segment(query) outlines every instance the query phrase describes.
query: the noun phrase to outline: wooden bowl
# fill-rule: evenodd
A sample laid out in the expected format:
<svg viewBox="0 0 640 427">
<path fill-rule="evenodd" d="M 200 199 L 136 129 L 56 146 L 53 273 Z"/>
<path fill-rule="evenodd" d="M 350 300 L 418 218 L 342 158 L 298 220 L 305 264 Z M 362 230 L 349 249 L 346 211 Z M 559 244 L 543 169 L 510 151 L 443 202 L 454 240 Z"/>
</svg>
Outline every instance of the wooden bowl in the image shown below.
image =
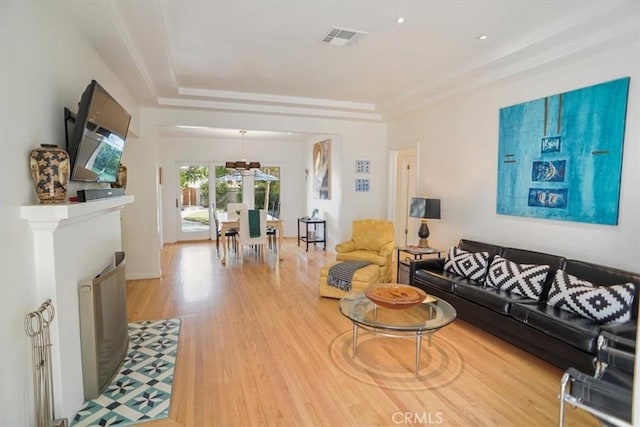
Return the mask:
<svg viewBox="0 0 640 427">
<path fill-rule="evenodd" d="M 364 290 L 365 295 L 373 302 L 377 305 L 385 308 L 394 309 L 406 309 L 414 306 L 424 301 L 427 295 L 424 291 L 418 288 L 408 285 L 391 283 L 370 286 Z"/>
</svg>

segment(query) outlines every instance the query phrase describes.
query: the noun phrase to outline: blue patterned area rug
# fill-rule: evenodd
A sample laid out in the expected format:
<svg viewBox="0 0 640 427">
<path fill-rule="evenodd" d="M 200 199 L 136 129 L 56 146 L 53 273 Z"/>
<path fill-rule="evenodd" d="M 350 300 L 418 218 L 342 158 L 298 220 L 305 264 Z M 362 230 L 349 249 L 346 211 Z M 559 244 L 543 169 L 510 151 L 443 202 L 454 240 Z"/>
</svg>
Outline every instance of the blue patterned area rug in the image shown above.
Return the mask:
<svg viewBox="0 0 640 427">
<path fill-rule="evenodd" d="M 98 398 L 85 402 L 73 419 L 72 426 L 124 426 L 146 421 L 168 418 L 174 370 L 180 327 L 180 319 L 166 319 L 168 320 L 150 321 L 129 324 L 129 345 L 128 352 L 119 372 Z"/>
</svg>

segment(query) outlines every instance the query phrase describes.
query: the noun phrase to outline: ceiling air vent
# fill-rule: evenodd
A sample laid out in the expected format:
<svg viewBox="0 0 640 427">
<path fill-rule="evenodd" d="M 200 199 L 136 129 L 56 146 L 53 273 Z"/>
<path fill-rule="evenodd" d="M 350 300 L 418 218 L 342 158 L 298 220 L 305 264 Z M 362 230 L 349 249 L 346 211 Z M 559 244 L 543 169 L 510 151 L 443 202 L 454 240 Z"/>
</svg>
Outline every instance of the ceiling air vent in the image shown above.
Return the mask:
<svg viewBox="0 0 640 427">
<path fill-rule="evenodd" d="M 323 39 L 323 42 L 329 44 L 339 46 L 347 46 L 351 45 L 355 43 L 362 37 L 369 33 L 355 30 L 351 30 L 340 28 L 332 28 L 328 33 Z"/>
</svg>

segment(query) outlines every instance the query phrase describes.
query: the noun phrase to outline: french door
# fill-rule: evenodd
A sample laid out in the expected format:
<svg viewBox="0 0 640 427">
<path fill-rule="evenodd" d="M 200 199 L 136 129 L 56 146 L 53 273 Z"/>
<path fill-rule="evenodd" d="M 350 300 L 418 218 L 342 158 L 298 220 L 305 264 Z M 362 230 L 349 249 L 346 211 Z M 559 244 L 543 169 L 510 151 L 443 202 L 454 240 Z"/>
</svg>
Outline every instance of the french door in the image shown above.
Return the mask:
<svg viewBox="0 0 640 427">
<path fill-rule="evenodd" d="M 209 198 L 209 188 L 215 188 L 215 180 L 208 171 L 213 170 L 212 164 L 204 162 L 185 162 L 177 164 L 177 200 L 176 207 L 178 211 L 178 241 L 215 239 L 215 224 L 213 217 L 214 202 Z"/>
<path fill-rule="evenodd" d="M 253 194 L 253 203 L 248 203 L 243 196 L 243 192 L 246 176 L 237 171 L 227 169 L 223 166 L 208 162 L 182 162 L 177 164 L 176 184 L 177 188 L 176 208 L 178 212 L 178 241 L 215 239 L 217 232 L 213 216 L 215 212 L 225 213 L 227 204 L 231 202 L 245 202 L 249 206 L 267 210 L 269 214 L 279 218 L 280 210 L 280 167 L 264 167 L 258 171 L 252 171 L 252 192 L 246 191 Z"/>
<path fill-rule="evenodd" d="M 246 203 L 248 207 L 258 209 L 263 209 L 267 210 L 268 214 L 274 217 L 279 217 L 280 213 L 280 166 L 263 166 L 261 169 L 242 172 L 235 170 L 227 169 L 223 166 L 216 166 L 215 170 L 216 180 L 216 201 L 215 205 L 219 212 L 226 212 L 226 207 L 228 203 Z"/>
</svg>

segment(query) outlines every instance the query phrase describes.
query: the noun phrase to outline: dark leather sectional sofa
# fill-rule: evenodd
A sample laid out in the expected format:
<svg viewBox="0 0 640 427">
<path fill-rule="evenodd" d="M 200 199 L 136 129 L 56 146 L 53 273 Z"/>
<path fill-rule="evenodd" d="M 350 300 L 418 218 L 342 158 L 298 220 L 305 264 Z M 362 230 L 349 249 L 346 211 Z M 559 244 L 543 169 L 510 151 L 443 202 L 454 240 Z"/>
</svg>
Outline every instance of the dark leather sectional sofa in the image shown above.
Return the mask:
<svg viewBox="0 0 640 427">
<path fill-rule="evenodd" d="M 596 353 L 596 340 L 601 329 L 635 339 L 637 317 L 638 291 L 640 284 L 640 275 L 599 265 L 564 258 L 559 256 L 462 239 L 457 248 L 470 252 L 489 252 L 489 265 L 495 254 L 519 264 L 549 264 L 550 268 L 539 301 L 485 285 L 444 270 L 444 258 L 411 261 L 410 283 L 437 297 L 444 299 L 455 307 L 459 318 L 485 330 L 563 369 L 574 367 L 585 372 L 594 372 L 593 359 Z M 557 268 L 599 286 L 604 285 L 631 283 L 635 284 L 635 292 L 632 305 L 631 321 L 606 325 L 546 304 L 548 294 Z"/>
</svg>

